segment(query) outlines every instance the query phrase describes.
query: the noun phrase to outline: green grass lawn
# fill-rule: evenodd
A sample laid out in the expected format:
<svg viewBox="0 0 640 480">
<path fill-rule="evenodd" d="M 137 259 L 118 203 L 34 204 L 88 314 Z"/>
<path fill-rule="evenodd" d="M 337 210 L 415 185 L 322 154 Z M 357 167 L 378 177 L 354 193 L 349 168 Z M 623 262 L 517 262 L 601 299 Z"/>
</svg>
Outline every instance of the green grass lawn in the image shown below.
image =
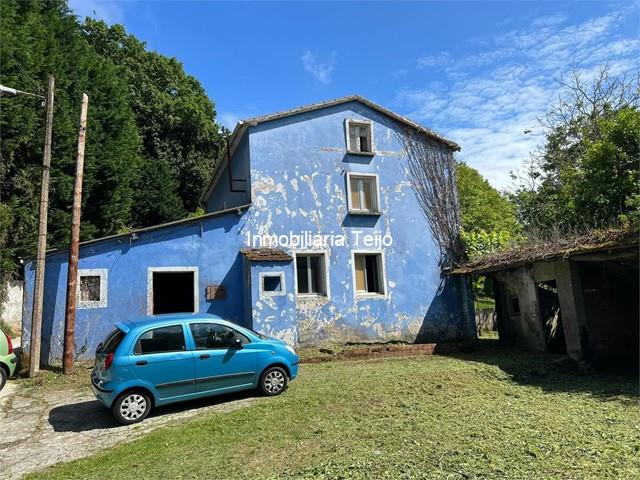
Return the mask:
<svg viewBox="0 0 640 480">
<path fill-rule="evenodd" d="M 637 380 L 601 374 L 576 375 L 562 370 L 556 357 L 499 351 L 492 340 L 485 340 L 477 352 L 454 357 L 430 356 L 302 364 L 300 375 L 285 394 L 275 398 L 262 398 L 250 407 L 223 415 L 205 414 L 189 422 L 155 431 L 147 436 L 86 459 L 56 466 L 29 478 L 349 478 L 409 479 L 414 478 L 640 478 L 640 407 Z"/>
</svg>

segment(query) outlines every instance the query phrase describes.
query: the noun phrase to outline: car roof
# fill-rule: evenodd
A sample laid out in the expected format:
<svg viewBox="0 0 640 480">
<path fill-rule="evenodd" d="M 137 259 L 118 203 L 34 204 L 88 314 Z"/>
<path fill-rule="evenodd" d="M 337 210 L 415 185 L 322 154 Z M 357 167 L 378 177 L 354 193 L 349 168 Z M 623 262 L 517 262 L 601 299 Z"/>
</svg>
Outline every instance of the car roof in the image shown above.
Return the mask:
<svg viewBox="0 0 640 480">
<path fill-rule="evenodd" d="M 235 327 L 241 326 L 225 320 L 218 315 L 198 313 L 172 313 L 168 314 L 164 314 L 139 317 L 116 323 L 117 327 L 126 332 L 133 330 L 138 330 L 150 326 L 158 326 L 169 325 L 177 322 L 192 321 L 196 320 L 211 321 Z"/>
</svg>

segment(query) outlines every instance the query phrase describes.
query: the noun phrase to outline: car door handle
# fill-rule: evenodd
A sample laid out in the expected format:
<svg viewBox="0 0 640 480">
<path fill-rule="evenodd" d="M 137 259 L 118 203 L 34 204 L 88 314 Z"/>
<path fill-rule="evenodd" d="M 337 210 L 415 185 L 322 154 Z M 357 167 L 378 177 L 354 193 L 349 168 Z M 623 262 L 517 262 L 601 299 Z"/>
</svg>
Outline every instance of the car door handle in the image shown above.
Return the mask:
<svg viewBox="0 0 640 480">
<path fill-rule="evenodd" d="M 210 358 L 210 355 L 208 354 L 201 354 L 200 357 L 200 359 L 205 359 Z"/>
<path fill-rule="evenodd" d="M 149 363 L 145 360 L 141 360 L 136 362 L 136 365 L 143 366 L 148 364 Z"/>
</svg>

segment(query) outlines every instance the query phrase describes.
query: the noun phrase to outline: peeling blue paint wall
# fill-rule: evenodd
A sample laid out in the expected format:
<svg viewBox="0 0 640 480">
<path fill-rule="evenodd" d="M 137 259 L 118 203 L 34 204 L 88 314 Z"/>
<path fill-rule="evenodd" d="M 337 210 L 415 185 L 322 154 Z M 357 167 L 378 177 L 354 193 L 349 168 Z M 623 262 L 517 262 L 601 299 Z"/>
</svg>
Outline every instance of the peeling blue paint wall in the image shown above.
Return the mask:
<svg viewBox="0 0 640 480">
<path fill-rule="evenodd" d="M 148 306 L 148 268 L 161 267 L 196 267 L 198 271 L 198 312 L 215 313 L 238 323 L 244 323 L 242 260 L 239 252 L 243 219 L 234 212 L 216 217 L 141 233 L 137 240 L 131 240 L 128 235 L 81 246 L 79 269 L 108 269 L 107 304 L 105 308 L 77 309 L 75 336 L 77 358 L 92 358 L 96 347 L 112 329 L 115 322 L 146 315 Z M 45 282 L 45 292 L 42 335 L 42 362 L 49 363 L 62 357 L 68 252 L 63 251 L 47 255 Z M 23 315 L 23 337 L 25 344 L 30 344 L 30 336 L 35 264 L 31 262 L 25 266 L 25 305 Z M 205 287 L 214 284 L 223 285 L 226 291 L 226 300 L 205 301 Z"/>
<path fill-rule="evenodd" d="M 413 192 L 406 168 L 406 159 L 396 136 L 399 125 L 394 121 L 357 101 L 260 124 L 249 129 L 253 207 L 249 210 L 246 230 L 254 233 L 284 235 L 306 231 L 316 234 L 344 234 L 349 241 L 346 247 L 330 247 L 328 253 L 330 294 L 326 297 L 296 297 L 297 341 L 304 343 L 325 340 L 386 340 L 397 339 L 435 341 L 475 337 L 475 331 L 465 285 L 454 279 L 442 279 L 438 265 L 438 251 Z M 384 253 L 387 293 L 383 298 L 356 298 L 354 294 L 352 251 L 376 250 Z M 380 217 L 348 214 L 346 172 L 373 173 L 378 174 L 380 194 Z M 373 121 L 375 157 L 346 154 L 345 119 Z M 365 246 L 362 237 L 370 233 L 392 236 L 392 246 L 378 248 Z M 254 311 L 254 322 L 260 321 L 261 311 Z M 283 332 L 273 331 L 276 336 Z"/>
<path fill-rule="evenodd" d="M 79 358 L 91 358 L 95 349 L 117 321 L 148 314 L 149 267 L 196 267 L 198 274 L 198 312 L 213 313 L 293 343 L 316 343 L 324 341 L 383 341 L 397 339 L 424 341 L 455 340 L 476 337 L 471 298 L 463 278 L 442 277 L 438 264 L 438 251 L 413 193 L 403 152 L 395 134 L 399 127 L 396 122 L 359 102 L 353 102 L 254 125 L 239 143 L 232 159 L 233 177 L 249 179 L 247 193 L 231 193 L 229 188 L 228 165 L 221 170 L 221 177 L 206 202 L 208 212 L 246 204 L 250 199 L 253 205 L 240 214 L 233 212 L 140 232 L 135 240 L 126 235 L 81 246 L 79 269 L 108 269 L 107 307 L 77 310 L 76 322 L 76 353 Z M 249 263 L 240 252 L 250 235 L 285 235 L 298 233 L 345 235 L 347 245 L 322 248 L 327 253 L 327 296 L 297 296 L 295 262 Z M 67 263 L 67 251 L 48 254 L 46 268 L 42 360 L 52 362 L 62 357 Z M 353 252 L 367 250 L 383 253 L 386 291 L 384 296 L 361 298 L 354 294 Z M 346 172 L 373 173 L 379 176 L 380 216 L 353 215 L 348 212 Z M 373 121 L 375 156 L 369 157 L 346 153 L 345 119 Z M 259 289 L 260 273 L 283 271 L 287 293 L 279 297 L 262 298 Z M 23 317 L 23 340 L 28 346 L 33 292 L 34 264 L 25 265 L 25 299 Z M 363 243 L 366 234 L 389 235 L 393 240 L 390 246 L 370 246 Z M 205 287 L 222 284 L 227 294 L 224 300 L 206 301 Z M 294 256 L 301 249 L 283 248 Z"/>
<path fill-rule="evenodd" d="M 297 343 L 297 331 L 294 288 L 295 277 L 292 262 L 250 262 L 248 266 L 250 273 L 250 288 L 251 300 L 249 313 L 251 317 L 252 328 L 258 331 L 273 334 L 293 345 Z M 283 275 L 284 281 L 282 287 L 282 295 L 270 296 L 261 291 L 261 275 L 270 274 L 279 274 Z"/>
</svg>

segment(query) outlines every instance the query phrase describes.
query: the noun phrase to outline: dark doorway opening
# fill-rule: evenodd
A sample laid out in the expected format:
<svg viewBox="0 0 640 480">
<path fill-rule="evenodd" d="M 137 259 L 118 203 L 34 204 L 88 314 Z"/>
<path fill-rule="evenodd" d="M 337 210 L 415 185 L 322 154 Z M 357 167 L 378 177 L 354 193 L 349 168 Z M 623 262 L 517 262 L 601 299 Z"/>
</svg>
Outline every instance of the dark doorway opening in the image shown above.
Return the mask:
<svg viewBox="0 0 640 480">
<path fill-rule="evenodd" d="M 566 345 L 562 322 L 557 286 L 555 280 L 548 281 L 536 284 L 539 302 L 540 312 L 545 334 L 546 349 L 547 353 L 566 354 Z"/>
<path fill-rule="evenodd" d="M 608 252 L 609 261 L 580 261 L 579 267 L 582 284 L 585 311 L 586 331 L 585 339 L 587 359 L 597 368 L 610 371 L 627 372 L 637 375 L 640 364 L 640 351 L 639 346 L 640 324 L 638 312 L 640 285 L 639 261 L 637 247 L 626 251 L 622 250 L 617 253 L 617 258 Z"/>
<path fill-rule="evenodd" d="M 173 313 L 184 312 L 194 312 L 194 272 L 190 271 L 184 272 L 153 272 L 153 314 Z"/>
</svg>

